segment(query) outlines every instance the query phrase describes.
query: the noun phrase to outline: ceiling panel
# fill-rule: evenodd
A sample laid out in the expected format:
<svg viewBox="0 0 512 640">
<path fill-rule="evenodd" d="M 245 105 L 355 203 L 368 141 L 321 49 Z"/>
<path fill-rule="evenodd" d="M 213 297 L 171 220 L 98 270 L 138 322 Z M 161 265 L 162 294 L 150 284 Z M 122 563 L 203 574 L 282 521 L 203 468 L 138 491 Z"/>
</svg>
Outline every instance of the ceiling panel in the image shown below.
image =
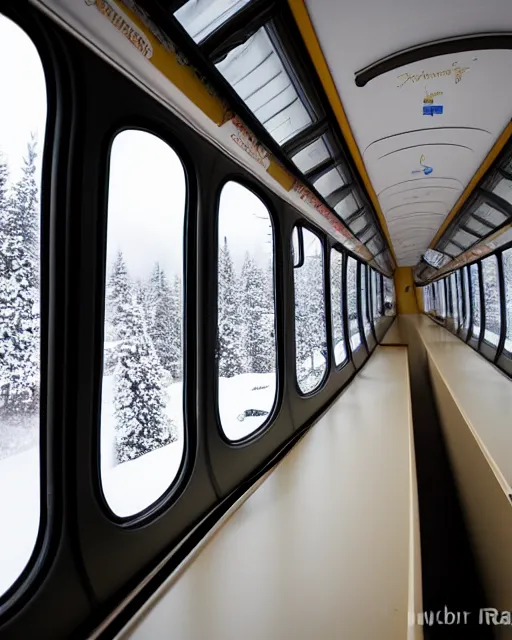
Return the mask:
<svg viewBox="0 0 512 640">
<path fill-rule="evenodd" d="M 403 48 L 447 37 L 486 32 L 512 30 L 512 12 L 509 0 L 452 0 L 449 4 L 438 0 L 422 3 L 400 0 L 363 0 L 353 3 L 348 1 L 308 0 L 306 4 L 368 173 L 387 221 L 399 266 L 414 265 L 421 257 L 440 226 L 512 117 L 512 83 L 507 80 L 512 63 L 512 50 L 485 50 L 438 56 L 407 65 L 377 77 L 363 87 L 356 87 L 353 75 L 362 68 Z"/>
</svg>

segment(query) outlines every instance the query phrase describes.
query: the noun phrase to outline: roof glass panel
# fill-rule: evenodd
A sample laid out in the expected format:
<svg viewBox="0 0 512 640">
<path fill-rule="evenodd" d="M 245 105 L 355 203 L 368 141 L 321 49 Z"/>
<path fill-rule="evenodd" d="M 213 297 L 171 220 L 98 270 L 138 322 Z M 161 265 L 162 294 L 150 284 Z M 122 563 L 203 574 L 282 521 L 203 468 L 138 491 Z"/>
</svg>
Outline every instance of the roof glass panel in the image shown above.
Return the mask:
<svg viewBox="0 0 512 640">
<path fill-rule="evenodd" d="M 477 238 L 469 233 L 461 229 L 460 228 L 454 236 L 453 235 L 453 240 L 463 247 L 467 248 L 476 242 Z"/>
<path fill-rule="evenodd" d="M 478 208 L 474 213 L 480 217 L 484 219 L 494 226 L 498 226 L 502 224 L 507 219 L 506 215 L 496 209 L 490 205 L 484 202 Z"/>
<path fill-rule="evenodd" d="M 448 254 L 452 257 L 457 256 L 461 253 L 461 249 L 449 242 L 443 250 L 443 252 L 447 253 Z"/>
<path fill-rule="evenodd" d="M 232 50 L 216 67 L 278 144 L 282 144 L 311 124 L 313 120 L 294 87 L 293 83 L 269 37 L 264 26 L 243 44 Z"/>
<path fill-rule="evenodd" d="M 512 204 L 512 180 L 503 177 L 492 190 L 492 192 L 501 197 L 511 204 Z"/>
<path fill-rule="evenodd" d="M 205 39 L 212 32 L 223 24 L 244 6 L 248 4 L 251 0 L 189 0 L 178 10 L 173 14 L 191 37 L 198 43 Z"/>
<path fill-rule="evenodd" d="M 339 216 L 344 220 L 357 211 L 360 207 L 359 203 L 358 203 L 354 194 L 350 193 L 333 208 Z"/>
<path fill-rule="evenodd" d="M 313 183 L 318 192 L 325 198 L 335 191 L 337 189 L 341 187 L 345 184 L 338 168 L 333 168 L 321 176 Z"/>
<path fill-rule="evenodd" d="M 485 236 L 493 230 L 481 222 L 470 216 L 465 222 L 465 226 L 479 236 Z"/>
<path fill-rule="evenodd" d="M 354 219 L 349 226 L 352 233 L 357 234 L 363 230 L 368 224 L 368 220 L 366 216 L 367 215 L 362 215 Z M 367 235 L 366 232 L 365 235 Z"/>
<path fill-rule="evenodd" d="M 364 234 L 359 235 L 359 239 L 362 243 L 366 243 L 370 238 L 376 234 L 376 231 L 374 226 L 373 225 L 369 225 L 367 229 L 364 233 Z"/>
<path fill-rule="evenodd" d="M 300 151 L 291 158 L 300 171 L 304 173 L 314 168 L 329 158 L 330 154 L 324 138 L 321 137 Z"/>
<path fill-rule="evenodd" d="M 502 165 L 503 167 L 503 168 L 507 173 L 512 174 L 512 156 Z"/>
<path fill-rule="evenodd" d="M 382 243 L 379 237 L 377 236 L 376 236 L 370 240 L 366 245 L 369 250 L 371 251 L 374 256 L 379 253 L 379 252 L 382 248 Z"/>
</svg>

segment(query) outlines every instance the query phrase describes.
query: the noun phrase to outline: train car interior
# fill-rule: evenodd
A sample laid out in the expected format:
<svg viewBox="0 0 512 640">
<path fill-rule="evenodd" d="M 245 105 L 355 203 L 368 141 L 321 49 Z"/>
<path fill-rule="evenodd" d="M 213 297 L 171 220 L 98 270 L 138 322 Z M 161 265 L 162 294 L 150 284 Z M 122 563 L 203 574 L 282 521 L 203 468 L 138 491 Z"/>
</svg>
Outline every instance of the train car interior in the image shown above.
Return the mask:
<svg viewBox="0 0 512 640">
<path fill-rule="evenodd" d="M 3 0 L 0 13 L 0 640 L 419 640 L 512 638 L 512 6 L 511 0 L 127 0 Z"/>
</svg>

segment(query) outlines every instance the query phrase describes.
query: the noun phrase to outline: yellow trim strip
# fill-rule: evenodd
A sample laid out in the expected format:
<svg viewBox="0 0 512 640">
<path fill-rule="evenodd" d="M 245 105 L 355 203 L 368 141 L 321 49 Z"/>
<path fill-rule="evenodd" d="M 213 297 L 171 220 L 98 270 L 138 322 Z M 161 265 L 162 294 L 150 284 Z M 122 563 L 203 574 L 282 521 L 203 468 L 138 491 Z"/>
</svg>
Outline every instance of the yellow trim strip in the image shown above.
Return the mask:
<svg viewBox="0 0 512 640">
<path fill-rule="evenodd" d="M 386 220 L 381 209 L 377 196 L 368 175 L 360 152 L 354 137 L 340 98 L 321 48 L 306 7 L 304 0 L 287 0 L 308 51 L 322 84 L 353 159 L 369 195 L 389 245 L 391 253 L 396 265 L 397 261 Z"/>
<path fill-rule="evenodd" d="M 504 130 L 479 168 L 454 206 L 441 225 L 430 245 L 430 248 L 434 248 L 437 243 L 469 197 L 472 193 L 481 179 L 488 170 L 512 135 L 512 122 L 510 122 Z"/>
<path fill-rule="evenodd" d="M 145 36 L 151 44 L 154 53 L 149 62 L 183 93 L 216 124 L 220 126 L 230 117 L 230 111 L 227 105 L 216 95 L 212 94 L 190 66 L 182 64 L 175 52 L 168 51 L 164 46 L 146 26 L 135 12 L 121 0 L 120 4 L 122 10 Z M 98 8 L 102 7 L 102 3 L 97 2 Z"/>
</svg>

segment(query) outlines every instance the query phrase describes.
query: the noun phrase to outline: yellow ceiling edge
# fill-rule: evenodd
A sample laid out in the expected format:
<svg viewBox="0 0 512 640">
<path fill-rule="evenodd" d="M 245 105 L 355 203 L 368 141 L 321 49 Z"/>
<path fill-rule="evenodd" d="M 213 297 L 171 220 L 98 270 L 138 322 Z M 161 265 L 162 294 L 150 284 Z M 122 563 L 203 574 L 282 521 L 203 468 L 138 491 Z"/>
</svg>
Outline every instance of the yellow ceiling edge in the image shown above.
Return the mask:
<svg viewBox="0 0 512 640">
<path fill-rule="evenodd" d="M 477 171 L 440 227 L 430 245 L 430 248 L 434 248 L 437 243 L 476 187 L 479 182 L 488 170 L 511 136 L 512 134 L 512 123 L 511 121 L 503 131 Z"/>
<path fill-rule="evenodd" d="M 360 152 L 351 129 L 340 98 L 321 48 L 305 4 L 304 0 L 287 0 L 315 68 L 320 79 L 330 104 L 334 112 L 341 130 L 353 159 L 369 195 L 385 235 L 396 267 L 397 261 L 386 220 L 381 209 L 377 196 L 368 175 Z"/>
</svg>

